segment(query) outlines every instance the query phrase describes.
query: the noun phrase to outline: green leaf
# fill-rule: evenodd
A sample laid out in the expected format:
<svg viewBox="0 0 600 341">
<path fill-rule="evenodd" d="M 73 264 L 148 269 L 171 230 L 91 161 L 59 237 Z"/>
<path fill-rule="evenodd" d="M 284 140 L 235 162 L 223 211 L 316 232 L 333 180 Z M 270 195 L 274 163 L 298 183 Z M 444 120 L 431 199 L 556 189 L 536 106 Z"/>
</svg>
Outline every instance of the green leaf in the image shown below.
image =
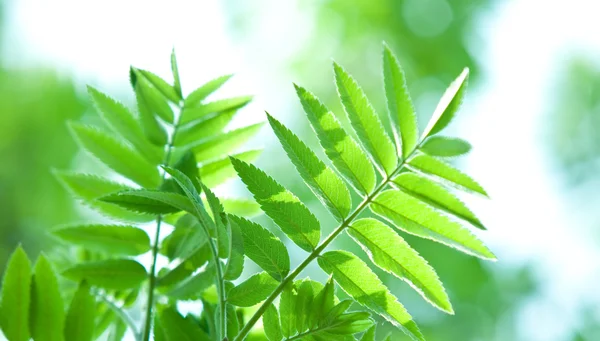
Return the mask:
<svg viewBox="0 0 600 341">
<path fill-rule="evenodd" d="M 200 168 L 200 176 L 204 184 L 209 188 L 213 188 L 221 184 L 234 177 L 235 177 L 236 173 L 231 163 L 229 156 L 212 162 L 203 164 Z M 233 157 L 251 163 L 261 154 L 262 150 L 252 150 L 230 155 Z"/>
<path fill-rule="evenodd" d="M 175 224 L 175 230 L 162 241 L 161 252 L 162 253 L 172 260 L 177 258 L 184 259 L 192 255 L 207 244 L 209 237 L 199 223 L 196 217 L 190 214 L 185 214 L 179 218 Z"/>
<path fill-rule="evenodd" d="M 438 133 L 448 126 L 448 125 L 454 117 L 459 108 L 465 94 L 467 82 L 469 74 L 469 69 L 465 68 L 459 76 L 452 82 L 443 95 L 434 112 L 422 136 L 422 139 Z"/>
<path fill-rule="evenodd" d="M 399 327 L 409 336 L 414 340 L 419 341 L 425 340 L 418 327 L 409 314 L 378 278 L 364 262 L 349 252 L 343 251 L 331 251 L 322 255 L 318 258 L 318 262 L 321 268 L 328 274 L 332 274 L 334 279 L 341 287 L 346 292 L 360 304 L 372 310 L 383 317 L 397 327 Z"/>
<path fill-rule="evenodd" d="M 237 149 L 257 133 L 263 125 L 262 123 L 252 125 L 237 129 L 211 137 L 204 141 L 190 146 L 190 148 L 195 154 L 198 161 L 202 162 L 224 156 Z"/>
<path fill-rule="evenodd" d="M 433 268 L 402 238 L 392 229 L 385 224 L 375 219 L 369 218 L 363 218 L 352 223 L 348 233 L 363 249 L 377 266 L 389 273 L 391 273 L 410 284 L 428 301 L 445 312 L 452 314 L 453 310 L 451 304 L 443 286 Z"/>
<path fill-rule="evenodd" d="M 210 341 L 209 337 L 199 326 L 194 324 L 192 320 L 184 318 L 176 309 L 169 307 L 159 311 L 159 321 L 167 341 Z"/>
<path fill-rule="evenodd" d="M 74 281 L 86 281 L 91 285 L 107 289 L 117 290 L 134 289 L 139 288 L 142 282 L 146 279 L 147 275 L 145 268 L 136 261 L 128 259 L 110 259 L 105 260 L 78 264 L 64 271 L 62 275 Z"/>
<path fill-rule="evenodd" d="M 163 79 L 152 72 L 140 69 L 136 69 L 145 79 L 149 81 L 152 86 L 160 92 L 165 98 L 169 99 L 172 103 L 178 104 L 181 99 L 174 87 L 167 82 Z"/>
<path fill-rule="evenodd" d="M 205 241 L 202 246 L 192 255 L 182 261 L 179 265 L 163 274 L 161 272 L 157 285 L 159 287 L 170 287 L 185 280 L 191 276 L 195 271 L 208 262 L 211 257 L 210 250 Z"/>
<path fill-rule="evenodd" d="M 340 222 L 349 214 L 351 207 L 351 199 L 349 191 L 342 180 L 328 167 L 294 134 L 287 128 L 269 114 L 267 114 L 269 122 L 288 156 L 306 183 L 314 193 Z"/>
<path fill-rule="evenodd" d="M 252 100 L 252 96 L 239 96 L 241 97 L 236 97 L 218 100 L 204 104 L 201 104 L 193 106 L 185 106 L 180 121 L 181 124 L 185 124 L 203 117 L 209 114 L 227 111 L 235 111 L 245 106 Z"/>
<path fill-rule="evenodd" d="M 325 286 L 315 295 L 313 307 L 311 314 L 310 313 L 308 324 L 310 328 L 316 327 L 325 317 L 331 310 L 334 306 L 335 297 L 334 290 L 335 290 L 334 285 L 333 279 L 334 278 L 330 277 Z"/>
<path fill-rule="evenodd" d="M 178 101 L 183 98 L 182 94 L 181 83 L 179 74 L 178 65 L 175 52 L 175 50 L 173 47 L 170 60 L 171 64 L 171 68 L 174 81 L 173 89 L 174 89 L 178 99 Z"/>
<path fill-rule="evenodd" d="M 197 106 L 200 102 L 220 88 L 223 84 L 227 82 L 233 75 L 224 75 L 210 81 L 198 88 L 188 95 L 185 99 L 184 106 L 187 108 L 191 108 Z"/>
<path fill-rule="evenodd" d="M 353 127 L 364 146 L 378 164 L 384 169 L 386 174 L 390 175 L 396 168 L 398 160 L 397 154 L 394 145 L 385 131 L 378 115 L 368 100 L 365 94 L 354 79 L 338 64 L 334 62 L 334 68 L 336 83 L 339 95 L 343 105 Z"/>
<path fill-rule="evenodd" d="M 127 326 L 123 321 L 119 319 L 119 320 L 115 321 L 113 327 L 108 336 L 107 341 L 122 341 L 127 331 Z"/>
<path fill-rule="evenodd" d="M 367 330 L 362 336 L 360 340 L 361 341 L 375 341 L 375 338 L 376 326 L 373 326 Z"/>
<path fill-rule="evenodd" d="M 101 201 L 112 203 L 133 211 L 158 215 L 178 212 L 180 211 L 195 212 L 193 207 L 188 198 L 176 193 L 165 192 L 146 190 L 134 190 L 115 193 L 100 198 Z"/>
<path fill-rule="evenodd" d="M 102 118 L 114 131 L 127 140 L 152 164 L 157 164 L 161 161 L 163 152 L 159 149 L 151 145 L 146 139 L 143 131 L 132 112 L 122 104 L 111 98 L 105 94 L 88 85 L 88 92 L 99 113 Z"/>
<path fill-rule="evenodd" d="M 280 299 L 280 314 L 281 328 L 283 336 L 287 338 L 295 334 L 296 334 L 296 323 L 297 319 L 295 305 L 297 295 L 295 286 L 290 282 L 284 289 L 281 294 Z"/>
<path fill-rule="evenodd" d="M 250 218 L 262 214 L 260 207 L 261 206 L 254 201 L 255 200 L 247 199 L 225 198 L 221 200 L 221 201 L 226 212 L 236 215 Z"/>
<path fill-rule="evenodd" d="M 38 258 L 35 265 L 31 291 L 30 328 L 32 338 L 36 341 L 60 341 L 64 340 L 63 331 L 65 316 L 63 302 L 59 288 L 57 277 L 50 263 L 42 253 Z"/>
<path fill-rule="evenodd" d="M 144 78 L 139 76 L 137 70 L 133 68 L 130 68 L 130 78 L 132 86 L 135 92 L 136 99 L 139 116 L 139 120 L 146 136 L 152 143 L 159 146 L 165 146 L 168 142 L 168 135 L 165 129 L 159 123 L 154 114 L 150 103 L 143 92 L 139 79 L 144 84 L 148 85 L 147 88 L 149 87 L 148 83 Z"/>
<path fill-rule="evenodd" d="M 289 273 L 290 267 L 290 259 L 286 247 L 278 238 L 265 228 L 258 224 L 237 216 L 229 215 L 229 218 L 232 223 L 239 225 L 243 237 L 244 251 L 247 257 L 253 261 L 264 270 L 277 280 L 280 281 Z"/>
<path fill-rule="evenodd" d="M 113 137 L 98 129 L 93 127 L 71 122 L 70 127 L 73 133 L 83 148 L 85 149 L 106 165 L 118 173 L 145 187 L 157 187 L 160 183 L 160 176 L 155 166 L 149 163 L 139 154 L 134 150 Z"/>
<path fill-rule="evenodd" d="M 93 296 L 90 293 L 90 288 L 88 284 L 82 281 L 72 300 L 66 316 L 64 331 L 65 341 L 93 341 L 94 330 L 95 308 L 96 303 Z"/>
<path fill-rule="evenodd" d="M 237 159 L 231 158 L 232 163 L 239 176 L 246 185 L 257 201 L 265 213 L 274 221 L 291 240 L 304 250 L 310 252 L 317 246 L 320 238 L 320 225 L 317 219 L 299 199 L 269 176 L 261 170 L 254 166 Z"/>
<path fill-rule="evenodd" d="M 244 263 L 244 241 L 241 228 L 235 221 L 229 221 L 228 228 L 229 226 L 229 239 L 230 243 L 229 248 L 229 254 L 225 269 L 223 276 L 224 280 L 234 280 L 238 278 L 242 274 Z"/>
<path fill-rule="evenodd" d="M 198 164 L 196 160 L 195 156 L 192 152 L 188 150 L 180 156 L 176 163 L 173 166 L 173 168 L 177 169 L 187 177 L 191 179 L 197 179 L 199 174 Z M 179 186 L 174 179 L 166 179 L 161 187 L 161 190 L 185 194 L 183 190 L 181 190 Z M 193 181 L 193 184 L 196 190 L 200 192 L 201 188 L 197 181 Z"/>
<path fill-rule="evenodd" d="M 9 341 L 28 341 L 30 337 L 29 330 L 29 325 L 31 294 L 31 264 L 25 252 L 21 246 L 18 246 L 11 256 L 7 264 L 2 285 L 2 297 L 0 309 L 0 326 L 4 334 Z"/>
<path fill-rule="evenodd" d="M 466 154 L 471 150 L 471 145 L 467 141 L 457 138 L 446 137 L 438 136 L 433 136 L 428 138 L 425 142 L 419 149 L 427 154 L 434 156 L 445 157 L 454 157 Z"/>
<path fill-rule="evenodd" d="M 266 299 L 277 287 L 280 284 L 274 278 L 265 272 L 261 272 L 252 276 L 243 282 L 231 289 L 227 294 L 227 301 L 231 304 L 241 307 L 250 307 L 255 305 Z"/>
<path fill-rule="evenodd" d="M 432 175 L 460 189 L 475 192 L 487 196 L 486 191 L 477 182 L 467 175 L 457 169 L 442 161 L 433 157 L 423 154 L 421 154 L 416 156 L 409 161 L 409 165 L 417 170 L 426 174 Z"/>
<path fill-rule="evenodd" d="M 73 195 L 82 199 L 86 204 L 95 209 L 108 216 L 119 220 L 133 222 L 148 222 L 157 219 L 154 215 L 136 213 L 126 209 L 121 208 L 116 205 L 96 200 L 97 199 L 112 193 L 129 190 L 134 190 L 134 188 L 102 178 L 95 175 L 65 172 L 60 171 L 54 173 Z"/>
<path fill-rule="evenodd" d="M 295 85 L 297 93 L 310 122 L 318 137 L 320 142 L 328 157 L 336 168 L 359 192 L 366 194 L 374 189 L 376 178 L 375 172 L 371 163 L 367 156 L 358 144 L 344 129 L 333 113 L 326 108 L 313 94 L 301 87 Z"/>
<path fill-rule="evenodd" d="M 452 193 L 444 187 L 429 179 L 421 175 L 410 172 L 404 172 L 393 179 L 394 183 L 400 187 L 400 189 L 413 196 L 443 211 L 465 220 L 477 227 L 486 230 L 484 226 L 471 210 L 459 199 Z"/>
<path fill-rule="evenodd" d="M 281 330 L 281 326 L 279 320 L 279 315 L 277 310 L 273 304 L 269 304 L 263 315 L 262 319 L 264 331 L 266 336 L 269 341 L 280 341 L 284 338 Z"/>
<path fill-rule="evenodd" d="M 213 115 L 190 122 L 179 128 L 175 137 L 174 146 L 182 146 L 200 141 L 222 132 L 226 126 L 230 123 L 237 112 L 234 110 L 229 111 L 225 111 L 217 113 Z"/>
<path fill-rule="evenodd" d="M 459 223 L 454 221 L 431 206 L 412 196 L 399 190 L 387 190 L 378 195 L 370 206 L 371 210 L 375 213 L 387 219 L 397 227 L 411 234 L 424 238 L 436 241 L 447 245 L 469 254 L 485 259 L 496 260 L 495 256 L 486 246 Z"/>
<path fill-rule="evenodd" d="M 216 274 L 215 275 L 214 265 L 211 264 L 204 270 L 178 283 L 177 285 L 170 287 L 168 291 L 164 291 L 166 296 L 179 300 L 198 300 L 204 291 L 213 285 Z"/>
<path fill-rule="evenodd" d="M 309 328 L 309 316 L 312 311 L 313 307 L 313 302 L 315 295 L 313 291 L 313 287 L 310 279 L 306 279 L 297 284 L 298 289 L 298 293 L 297 298 L 295 305 L 297 319 L 296 324 L 296 328 L 298 333 L 302 333 Z"/>
<path fill-rule="evenodd" d="M 80 225 L 63 227 L 52 230 L 53 234 L 64 240 L 87 249 L 102 252 L 109 254 L 126 255 L 134 256 L 143 254 L 150 250 L 150 238 L 144 230 L 132 226 L 114 225 L 104 225 L 97 224 L 93 225 Z"/>
<path fill-rule="evenodd" d="M 417 118 L 413 104 L 410 95 L 406 86 L 405 76 L 398 60 L 389 47 L 384 43 L 383 60 L 383 66 L 384 82 L 388 108 L 396 142 L 397 148 L 402 151 L 402 156 L 406 159 L 413 151 L 418 143 L 418 131 Z"/>
<path fill-rule="evenodd" d="M 219 257 L 224 258 L 231 256 L 231 250 L 230 246 L 232 241 L 229 224 L 222 205 L 214 193 L 206 186 L 202 185 L 206 198 L 211 210 L 217 230 L 217 242 L 219 254 Z M 237 245 L 238 248 L 241 248 L 242 257 L 240 257 L 239 250 L 234 253 L 236 258 L 233 275 L 243 270 L 243 245 Z M 239 235 L 235 237 L 241 237 L 241 231 Z M 242 240 L 239 240 L 235 242 L 237 244 Z"/>
</svg>

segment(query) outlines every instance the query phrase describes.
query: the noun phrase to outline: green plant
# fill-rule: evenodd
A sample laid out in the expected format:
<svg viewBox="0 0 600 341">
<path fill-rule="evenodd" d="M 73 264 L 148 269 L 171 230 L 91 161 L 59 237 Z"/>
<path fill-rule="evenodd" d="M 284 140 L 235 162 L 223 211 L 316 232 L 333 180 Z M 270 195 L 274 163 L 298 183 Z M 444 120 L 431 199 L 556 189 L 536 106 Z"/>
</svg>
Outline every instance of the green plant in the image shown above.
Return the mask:
<svg viewBox="0 0 600 341">
<path fill-rule="evenodd" d="M 340 122 L 313 94 L 296 85 L 297 93 L 311 124 L 333 167 L 326 165 L 297 136 L 269 114 L 269 123 L 303 180 L 340 224 L 322 242 L 320 223 L 300 199 L 251 163 L 257 151 L 226 156 L 259 129 L 257 125 L 221 133 L 236 111 L 250 100 L 246 97 L 203 103 L 204 99 L 226 81 L 227 76 L 214 80 L 183 98 L 174 54 L 172 58 L 174 86 L 146 71 L 131 68 L 131 83 L 136 93 L 139 115 L 133 115 L 126 108 L 93 89 L 89 91 L 105 121 L 120 137 L 115 138 L 98 129 L 78 124 L 70 125 L 81 145 L 114 170 L 139 186 L 128 186 L 101 177 L 59 172 L 59 176 L 75 194 L 110 217 L 143 223 L 156 221 L 150 237 L 140 226 L 101 224 L 61 227 L 53 232 L 61 239 L 84 248 L 83 261 L 64 269 L 62 276 L 79 283 L 66 315 L 55 271 L 43 255 L 38 260 L 31 278 L 31 264 L 20 247 L 8 264 L 3 286 L 0 325 L 10 341 L 33 340 L 93 340 L 110 327 L 111 340 L 120 340 L 129 328 L 138 340 L 149 341 L 152 331 L 155 340 L 243 340 L 250 336 L 258 340 L 357 340 L 375 340 L 375 322 L 368 311 L 349 310 L 355 302 L 389 321 L 415 340 L 425 340 L 411 316 L 364 261 L 347 251 L 326 250 L 342 232 L 347 232 L 366 252 L 374 265 L 411 284 L 430 304 L 448 313 L 454 313 L 448 297 L 434 270 L 388 223 L 400 231 L 436 241 L 484 259 L 496 259 L 486 246 L 464 227 L 468 224 L 484 229 L 482 223 L 446 186 L 487 195 L 474 180 L 440 159 L 465 154 L 471 145 L 460 139 L 437 136 L 455 116 L 464 95 L 468 70 L 464 71 L 445 93 L 429 125 L 419 138 L 415 112 L 406 89 L 403 72 L 397 59 L 386 46 L 383 53 L 385 87 L 394 136 L 392 141 L 359 85 L 340 65 L 333 65 L 339 95 L 358 141 L 345 131 Z M 269 230 L 248 219 L 259 205 L 289 239 L 309 255 L 292 271 L 287 246 Z M 222 200 L 210 189 L 237 173 L 257 202 Z M 326 284 L 296 277 L 315 260 L 330 277 Z M 176 303 L 188 300 L 202 302 L 198 314 L 182 315 Z M 246 256 L 263 270 L 239 282 Z M 128 311 L 140 300 L 145 306 L 140 328 Z M 134 257 L 147 253 L 152 256 L 148 272 Z M 351 297 L 342 301 L 334 294 L 336 284 Z M 160 238 L 163 223 L 175 226 L 165 238 Z M 158 258 L 165 256 L 169 264 L 157 272 Z M 362 199 L 353 207 L 351 189 Z M 364 217 L 367 207 L 376 217 Z M 263 329 L 253 327 L 262 317 Z M 144 283 L 146 295 L 137 296 Z"/>
</svg>

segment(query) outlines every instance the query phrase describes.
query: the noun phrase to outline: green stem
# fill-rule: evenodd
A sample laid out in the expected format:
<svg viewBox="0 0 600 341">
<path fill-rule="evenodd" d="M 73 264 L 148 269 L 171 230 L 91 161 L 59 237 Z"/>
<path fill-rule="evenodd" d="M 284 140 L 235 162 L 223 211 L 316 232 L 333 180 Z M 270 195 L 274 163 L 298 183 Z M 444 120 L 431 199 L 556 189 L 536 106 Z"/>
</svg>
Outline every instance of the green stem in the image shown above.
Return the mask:
<svg viewBox="0 0 600 341">
<path fill-rule="evenodd" d="M 254 325 L 264 313 L 270 304 L 279 296 L 286 286 L 296 278 L 313 260 L 317 258 L 330 243 L 354 221 L 358 216 L 390 182 L 392 178 L 402 170 L 406 164 L 406 160 L 410 159 L 420 145 L 417 145 L 408 157 L 402 160 L 398 166 L 389 176 L 385 176 L 384 181 L 366 197 L 350 216 L 343 220 L 341 224 L 316 248 L 308 256 L 296 269 L 287 276 L 263 303 L 255 313 L 248 321 L 233 341 L 243 341 Z"/>
<path fill-rule="evenodd" d="M 107 297 L 101 293 L 95 292 L 95 295 L 102 301 L 125 322 L 132 331 L 136 340 L 139 339 L 140 335 L 135 322 L 131 316 L 125 312 L 122 308 L 118 306 L 111 300 Z"/>
<path fill-rule="evenodd" d="M 152 262 L 150 271 L 148 275 L 149 277 L 149 285 L 145 318 L 142 341 L 149 341 L 152 328 L 152 322 L 155 290 L 156 284 L 156 269 L 159 250 L 159 241 L 162 221 L 162 217 L 160 214 L 156 220 L 156 228 L 152 250 Z M 180 111 L 173 124 L 173 131 L 166 147 L 167 151 L 163 160 L 162 165 L 167 166 L 169 165 L 176 136 L 179 126 L 179 122 L 183 108 L 182 106 L 178 106 Z M 166 172 L 164 172 L 162 176 L 162 183 L 164 183 L 166 176 Z"/>
</svg>

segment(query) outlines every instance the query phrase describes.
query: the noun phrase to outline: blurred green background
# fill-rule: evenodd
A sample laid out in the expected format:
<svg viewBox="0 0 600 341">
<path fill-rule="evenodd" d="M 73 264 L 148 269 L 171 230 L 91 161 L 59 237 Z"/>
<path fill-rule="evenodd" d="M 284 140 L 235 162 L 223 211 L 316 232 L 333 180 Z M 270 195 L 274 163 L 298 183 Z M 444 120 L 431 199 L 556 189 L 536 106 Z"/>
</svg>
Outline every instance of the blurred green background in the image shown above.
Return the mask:
<svg viewBox="0 0 600 341">
<path fill-rule="evenodd" d="M 385 113 L 381 68 L 381 42 L 385 40 L 400 57 L 423 128 L 445 86 L 467 65 L 472 71 L 468 98 L 450 132 L 474 143 L 474 153 L 456 162 L 480 181 L 492 196 L 491 202 L 465 196 L 490 230 L 480 235 L 498 255 L 498 263 L 485 263 L 436 244 L 414 238 L 407 238 L 438 271 L 454 304 L 456 316 L 447 316 L 431 307 L 407 286 L 382 274 L 415 317 L 430 341 L 600 341 L 600 240 L 598 211 L 600 182 L 600 36 L 595 33 L 594 2 L 576 1 L 565 4 L 530 1 L 456 0 L 339 0 L 173 1 L 161 4 L 138 1 L 3 1 L 0 59 L 0 265 L 19 242 L 33 255 L 53 245 L 46 232 L 49 227 L 88 217 L 90 213 L 75 203 L 52 176 L 52 168 L 88 168 L 66 130 L 65 121 L 85 116 L 95 119 L 84 90 L 87 82 L 127 102 L 133 97 L 127 91 L 127 65 L 134 64 L 168 76 L 168 58 L 172 45 L 177 49 L 185 92 L 220 74 L 236 72 L 237 76 L 225 89 L 225 94 L 252 93 L 257 99 L 238 118 L 239 122 L 264 120 L 264 109 L 282 120 L 316 149 L 317 143 L 294 96 L 292 80 L 314 92 L 340 115 L 331 69 L 331 58 L 343 65 L 357 78 L 380 113 Z M 331 231 L 333 223 L 285 159 L 271 132 L 267 128 L 253 143 L 267 147 L 258 163 L 301 198 L 306 198 L 324 222 L 324 233 Z M 347 238 L 341 238 L 336 245 L 366 256 Z M 238 182 L 219 188 L 220 193 L 245 192 Z M 324 280 L 322 272 L 314 265 L 304 275 Z M 292 261 L 299 262 L 305 254 L 295 247 Z M 392 340 L 408 340 L 397 332 Z"/>
</svg>

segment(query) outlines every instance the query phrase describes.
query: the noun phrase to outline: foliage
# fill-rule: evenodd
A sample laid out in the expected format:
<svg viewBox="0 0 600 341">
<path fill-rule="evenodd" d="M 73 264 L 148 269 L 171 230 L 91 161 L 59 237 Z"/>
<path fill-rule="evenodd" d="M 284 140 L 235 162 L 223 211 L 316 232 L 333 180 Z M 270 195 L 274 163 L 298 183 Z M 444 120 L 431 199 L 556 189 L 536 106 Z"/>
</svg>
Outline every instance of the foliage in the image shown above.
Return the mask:
<svg viewBox="0 0 600 341">
<path fill-rule="evenodd" d="M 487 195 L 477 182 L 442 159 L 466 154 L 469 145 L 462 140 L 437 136 L 452 121 L 464 97 L 468 71 L 464 70 L 443 96 L 427 128 L 420 134 L 400 63 L 388 47 L 384 46 L 384 83 L 394 138 L 390 138 L 379 116 L 354 78 L 339 65 L 334 63 L 336 85 L 343 106 L 356 136 L 349 134 L 333 114 L 309 91 L 296 85 L 299 99 L 332 166 L 326 164 L 286 126 L 267 113 L 269 124 L 305 183 L 339 223 L 326 238 L 321 238 L 321 222 L 299 198 L 251 162 L 257 151 L 233 153 L 261 127 L 256 124 L 224 132 L 235 112 L 249 102 L 249 96 L 208 102 L 207 97 L 230 77 L 217 78 L 183 97 L 175 54 L 171 58 L 173 84 L 148 71 L 131 68 L 130 79 L 137 101 L 137 113 L 90 86 L 89 93 L 108 129 L 71 122 L 70 127 L 80 145 L 119 176 L 109 178 L 66 172 L 57 174 L 74 195 L 115 221 L 108 224 L 81 224 L 56 228 L 53 233 L 65 242 L 86 249 L 86 257 L 61 271 L 61 276 L 79 284 L 74 293 L 60 291 L 55 268 L 41 255 L 32 271 L 28 256 L 19 247 L 11 259 L 3 283 L 0 326 L 9 340 L 29 340 L 93 340 L 105 333 L 117 341 L 129 330 L 137 340 L 190 340 L 245 340 L 261 317 L 267 341 L 302 340 L 375 340 L 375 316 L 380 316 L 415 340 L 426 340 L 410 314 L 366 262 L 348 251 L 327 249 L 337 237 L 346 232 L 369 256 L 374 266 L 408 283 L 432 305 L 452 315 L 454 308 L 434 268 L 402 237 L 408 234 L 431 240 L 483 259 L 494 260 L 495 256 L 467 227 L 486 228 L 449 188 Z M 308 253 L 305 259 L 292 271 L 288 247 L 272 231 L 242 216 L 259 207 L 292 242 Z M 218 199 L 203 177 L 207 174 L 212 188 L 237 174 L 257 201 Z M 325 285 L 307 278 L 296 279 L 314 260 L 330 277 Z M 202 302 L 201 314 L 182 314 L 177 304 L 183 301 Z M 145 307 L 140 329 L 128 311 L 139 301 Z M 263 270 L 241 280 L 246 256 Z M 136 256 L 150 253 L 151 262 L 147 270 Z M 340 300 L 334 292 L 337 284 L 351 299 Z M 141 224 L 155 221 L 150 236 Z M 161 239 L 161 230 L 170 225 L 174 228 Z M 164 258 L 167 265 L 158 271 L 160 259 Z M 360 195 L 360 203 L 352 205 L 352 198 Z M 368 208 L 376 217 L 363 217 Z M 68 293 L 70 304 L 63 304 Z"/>
</svg>

